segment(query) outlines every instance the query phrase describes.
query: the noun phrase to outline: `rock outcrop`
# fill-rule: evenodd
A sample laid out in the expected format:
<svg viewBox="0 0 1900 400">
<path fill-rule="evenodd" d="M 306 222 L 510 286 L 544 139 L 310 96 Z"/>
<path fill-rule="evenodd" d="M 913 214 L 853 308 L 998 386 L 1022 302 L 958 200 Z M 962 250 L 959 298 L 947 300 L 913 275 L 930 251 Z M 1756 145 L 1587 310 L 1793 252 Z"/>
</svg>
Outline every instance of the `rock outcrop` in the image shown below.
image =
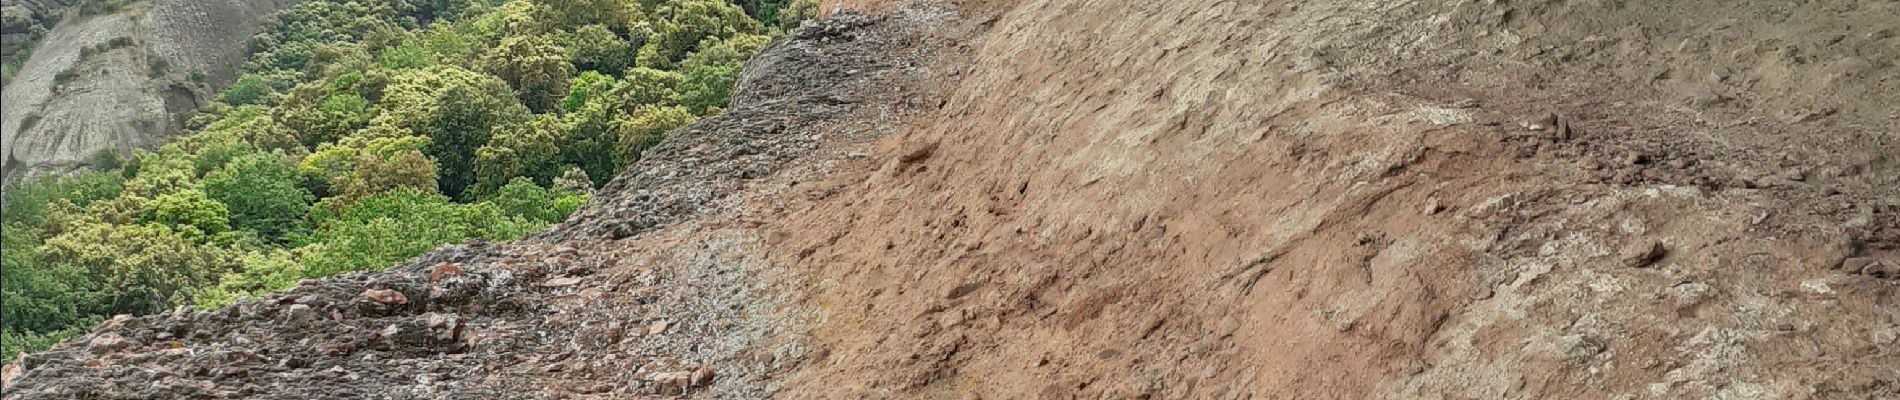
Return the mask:
<svg viewBox="0 0 1900 400">
<path fill-rule="evenodd" d="M 92 16 L 60 11 L 55 2 L 23 0 L 6 8 L 27 11 L 20 20 L 9 19 L 3 31 L 11 35 L 16 26 L 37 27 L 47 14 L 64 16 L 44 37 L 0 95 L 5 107 L 0 112 L 0 182 L 11 182 L 28 175 L 68 172 L 87 167 L 98 153 L 153 146 L 179 131 L 188 113 L 209 101 L 208 95 L 232 81 L 245 56 L 245 45 L 263 16 L 290 4 L 295 0 L 153 0 L 121 7 L 115 12 Z M 194 80 L 189 76 L 201 71 L 204 79 Z"/>
</svg>

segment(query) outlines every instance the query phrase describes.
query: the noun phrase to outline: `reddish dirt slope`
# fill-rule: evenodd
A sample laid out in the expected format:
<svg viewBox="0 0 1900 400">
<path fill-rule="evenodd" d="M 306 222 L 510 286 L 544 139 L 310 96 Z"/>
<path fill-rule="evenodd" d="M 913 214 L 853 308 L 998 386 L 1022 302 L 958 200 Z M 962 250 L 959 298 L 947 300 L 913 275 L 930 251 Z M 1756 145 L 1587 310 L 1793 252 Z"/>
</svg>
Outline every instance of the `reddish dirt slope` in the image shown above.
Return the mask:
<svg viewBox="0 0 1900 400">
<path fill-rule="evenodd" d="M 952 94 L 942 110 L 883 142 L 873 156 L 806 188 L 814 199 L 767 226 L 786 239 L 772 246 L 777 265 L 810 275 L 811 304 L 822 315 L 811 336 L 822 357 L 791 378 L 789 398 L 1772 398 L 1900 398 L 1900 326 L 1893 266 L 1899 265 L 1900 128 L 1900 7 L 1890 2 L 1833 1 L 1797 6 L 1719 2 L 1282 2 L 1046 0 L 964 4 L 992 27 L 947 78 Z M 846 2 L 839 7 L 891 8 L 887 2 Z"/>
</svg>

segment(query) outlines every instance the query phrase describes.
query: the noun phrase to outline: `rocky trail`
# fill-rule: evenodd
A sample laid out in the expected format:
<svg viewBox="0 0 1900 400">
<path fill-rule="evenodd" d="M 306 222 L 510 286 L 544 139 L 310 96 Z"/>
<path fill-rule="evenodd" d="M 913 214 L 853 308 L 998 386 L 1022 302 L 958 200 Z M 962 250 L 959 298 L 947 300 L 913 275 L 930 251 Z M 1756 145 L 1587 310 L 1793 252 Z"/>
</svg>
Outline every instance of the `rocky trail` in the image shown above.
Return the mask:
<svg viewBox="0 0 1900 400">
<path fill-rule="evenodd" d="M 451 245 L 387 271 L 305 282 L 289 292 L 208 312 L 114 319 L 95 332 L 6 367 L 6 399 L 126 398 L 690 398 L 1900 399 L 1900 155 L 1900 5 L 1889 1 L 1747 2 L 1274 2 L 1073 0 L 827 1 L 828 18 L 774 44 L 748 63 L 730 111 L 673 133 L 563 225 L 519 243 Z"/>
</svg>

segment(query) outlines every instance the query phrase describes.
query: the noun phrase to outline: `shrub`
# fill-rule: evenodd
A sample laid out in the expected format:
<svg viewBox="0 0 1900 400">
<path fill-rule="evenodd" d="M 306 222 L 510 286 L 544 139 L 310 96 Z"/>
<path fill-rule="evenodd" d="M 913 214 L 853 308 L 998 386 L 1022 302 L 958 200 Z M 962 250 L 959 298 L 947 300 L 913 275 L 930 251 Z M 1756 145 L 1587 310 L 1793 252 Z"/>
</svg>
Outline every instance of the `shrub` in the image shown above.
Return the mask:
<svg viewBox="0 0 1900 400">
<path fill-rule="evenodd" d="M 63 86 L 78 78 L 81 74 L 74 68 L 70 68 L 55 74 L 54 81 L 56 86 Z"/>
<path fill-rule="evenodd" d="M 219 100 L 224 103 L 234 107 L 240 107 L 248 105 L 261 105 L 266 104 L 271 96 L 275 94 L 275 90 L 266 78 L 256 75 L 246 74 L 229 87 L 220 95 Z"/>
<path fill-rule="evenodd" d="M 634 49 L 628 41 L 601 25 L 588 25 L 575 31 L 573 40 L 574 44 L 571 62 L 576 69 L 587 71 L 599 71 L 605 73 L 619 73 L 629 67 L 632 63 Z"/>
<path fill-rule="evenodd" d="M 336 211 L 326 207 L 314 207 L 312 219 L 319 224 L 312 240 L 323 244 L 305 264 L 304 274 L 308 277 L 322 277 L 344 272 L 387 268 L 396 262 L 422 253 L 442 244 L 458 242 L 470 238 L 493 240 L 512 239 L 541 228 L 545 225 L 509 216 L 492 204 L 457 205 L 442 195 L 411 190 L 397 190 L 363 199 Z"/>
<path fill-rule="evenodd" d="M 230 221 L 234 228 L 252 232 L 269 242 L 284 243 L 287 238 L 304 230 L 304 216 L 314 198 L 299 185 L 297 172 L 288 165 L 280 154 L 259 154 L 240 156 L 217 171 L 213 171 L 204 178 L 204 189 L 207 195 L 228 208 Z"/>
<path fill-rule="evenodd" d="M 0 219 L 8 223 L 31 227 L 40 225 L 45 219 L 48 206 L 57 201 L 63 201 L 78 207 L 85 207 L 93 202 L 118 196 L 125 186 L 121 175 L 105 171 L 89 171 L 71 177 L 52 175 L 25 180 L 7 188 L 4 201 L 0 201 Z"/>
<path fill-rule="evenodd" d="M 546 223 L 554 223 L 559 222 L 575 211 L 582 201 L 576 201 L 582 195 L 557 189 L 544 188 L 523 177 L 517 177 L 504 186 L 499 191 L 490 201 L 502 210 L 503 214 L 525 220 Z"/>
<path fill-rule="evenodd" d="M 116 149 L 100 149 L 92 154 L 88 160 L 88 165 L 95 170 L 113 171 L 119 169 L 123 163 L 123 153 Z"/>
<path fill-rule="evenodd" d="M 155 55 L 150 57 L 148 64 L 148 77 L 155 79 L 161 78 L 169 72 L 170 64 L 168 60 L 160 56 Z"/>
<path fill-rule="evenodd" d="M 393 70 L 419 68 L 425 68 L 436 64 L 435 57 L 421 46 L 411 41 L 405 41 L 397 45 L 384 48 L 377 56 L 377 63 L 380 67 Z"/>
</svg>

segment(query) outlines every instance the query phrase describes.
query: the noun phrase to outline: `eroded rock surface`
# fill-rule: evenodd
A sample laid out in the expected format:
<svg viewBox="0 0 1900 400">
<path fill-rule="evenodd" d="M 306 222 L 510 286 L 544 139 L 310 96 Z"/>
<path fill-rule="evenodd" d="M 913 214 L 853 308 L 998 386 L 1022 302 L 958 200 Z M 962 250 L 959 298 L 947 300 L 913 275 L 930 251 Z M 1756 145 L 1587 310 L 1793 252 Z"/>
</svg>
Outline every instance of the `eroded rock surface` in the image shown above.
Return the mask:
<svg viewBox="0 0 1900 400">
<path fill-rule="evenodd" d="M 152 147 L 180 130 L 188 112 L 210 101 L 209 95 L 233 80 L 244 58 L 246 41 L 255 33 L 261 18 L 292 3 L 296 0 L 152 0 L 108 14 L 83 16 L 70 12 L 43 37 L 35 50 L 0 94 L 5 106 L 0 112 L 0 182 L 11 182 L 30 175 L 68 172 L 89 166 L 99 152 Z M 85 57 L 82 50 L 122 38 L 134 44 Z M 33 7 L 37 2 L 27 1 L 11 8 L 57 14 L 57 8 Z M 154 74 L 151 65 L 160 59 L 170 67 Z M 206 74 L 202 83 L 188 78 L 196 70 Z M 60 74 L 69 73 L 72 77 L 62 82 Z"/>
</svg>

